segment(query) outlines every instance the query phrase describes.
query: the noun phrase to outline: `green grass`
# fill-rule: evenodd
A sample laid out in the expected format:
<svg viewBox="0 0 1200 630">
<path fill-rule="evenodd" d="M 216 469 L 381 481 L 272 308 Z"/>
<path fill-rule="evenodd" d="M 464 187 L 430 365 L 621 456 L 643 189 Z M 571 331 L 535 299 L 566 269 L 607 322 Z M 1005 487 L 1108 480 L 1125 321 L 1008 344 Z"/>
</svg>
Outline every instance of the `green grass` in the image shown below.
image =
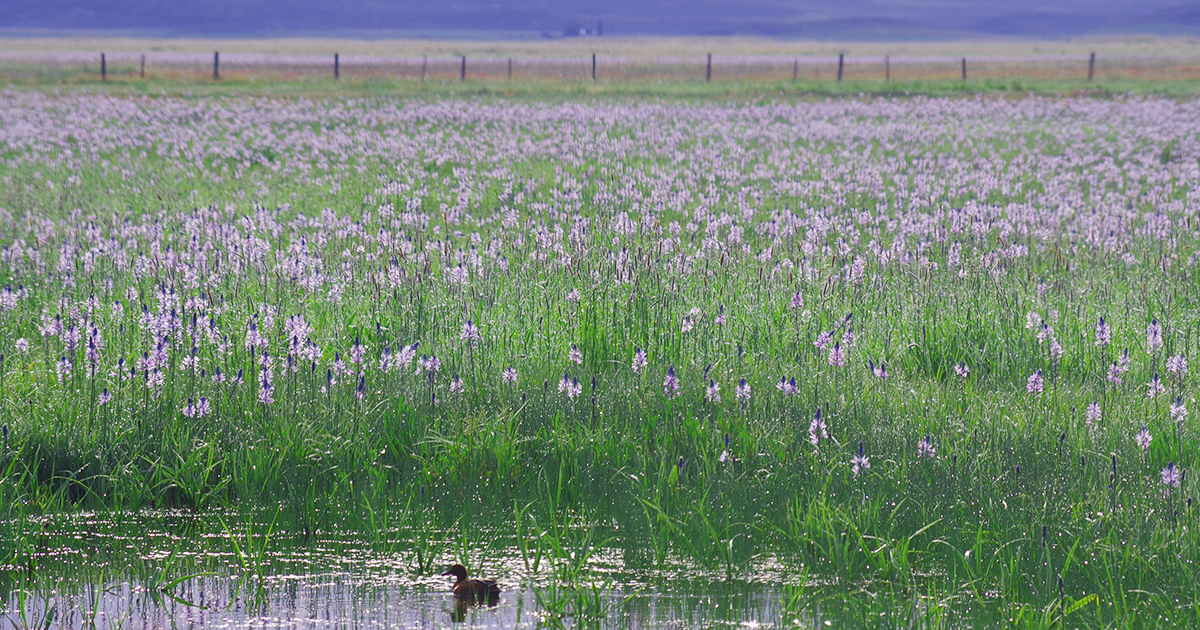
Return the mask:
<svg viewBox="0 0 1200 630">
<path fill-rule="evenodd" d="M 882 96 L 900 97 L 923 96 L 970 96 L 980 94 L 1019 97 L 1030 95 L 1062 96 L 1067 95 L 1107 97 L 1124 94 L 1151 94 L 1182 98 L 1200 93 L 1200 80 L 1188 79 L 1170 80 L 1106 79 L 1089 82 L 1083 79 L 1048 79 L 1015 77 L 1010 79 L 941 79 L 884 81 L 880 79 L 814 80 L 716 80 L 706 83 L 701 75 L 694 79 L 630 80 L 538 79 L 526 80 L 436 78 L 422 82 L 414 79 L 360 79 L 348 77 L 340 81 L 314 77 L 288 79 L 208 78 L 180 79 L 153 77 L 144 80 L 116 75 L 101 83 L 96 73 L 49 73 L 34 75 L 21 72 L 10 75 L 5 83 L 18 88 L 45 91 L 99 91 L 122 96 L 150 95 L 199 96 L 258 95 L 262 96 L 324 98 L 394 96 L 407 98 L 424 97 L 497 98 L 542 101 L 567 101 L 600 98 L 693 98 L 726 100 Z"/>
<path fill-rule="evenodd" d="M 1187 174 L 1195 143 L 1183 129 L 1149 144 L 1138 129 L 1115 126 L 1101 135 L 1079 120 L 1012 123 L 1012 132 L 978 136 L 963 124 L 906 147 L 911 156 L 990 157 L 1017 171 L 1021 155 L 1124 153 L 1118 191 L 1094 191 L 1093 207 L 1128 199 L 1133 211 L 1116 250 L 1088 245 L 1077 235 L 961 230 L 954 236 L 876 229 L 911 212 L 900 196 L 923 186 L 895 176 L 873 196 L 831 168 L 775 171 L 792 182 L 835 181 L 851 198 L 785 191 L 752 170 L 789 147 L 848 162 L 852 153 L 880 164 L 898 154 L 851 135 L 778 138 L 797 125 L 768 122 L 794 103 L 773 100 L 746 114 L 752 133 L 729 136 L 694 127 L 676 148 L 691 164 L 659 150 L 558 155 L 541 148 L 504 161 L 452 149 L 514 134 L 527 140 L 647 137 L 664 126 L 622 119 L 595 132 L 565 116 L 552 128 L 470 117 L 378 123 L 370 115 L 392 105 L 387 85 L 318 86 L 326 100 L 259 135 L 225 126 L 294 101 L 250 101 L 225 94 L 281 93 L 263 85 L 204 84 L 210 98 L 137 101 L 144 108 L 169 107 L 198 156 L 177 157 L 166 138 L 136 139 L 141 123 L 102 119 L 130 132 L 134 147 L 91 150 L 84 125 L 68 154 L 3 146 L 2 244 L 26 251 L 0 265 L 0 282 L 30 292 L 0 316 L 4 440 L 0 560 L 13 570 L 37 563 L 36 517 L 87 509 L 135 512 L 149 508 L 280 510 L 272 525 L 302 539 L 335 529 L 359 532 L 381 549 L 405 551 L 412 573 L 428 574 L 448 553 L 460 558 L 514 538 L 530 571 L 543 564 L 573 590 L 543 593 L 544 608 L 596 612 L 589 560 L 598 550 L 617 550 L 630 572 L 686 562 L 717 578 L 753 574 L 767 557 L 844 597 L 857 589 L 888 594 L 890 601 L 968 602 L 1018 626 L 1049 627 L 1068 611 L 1088 624 L 1146 627 L 1194 611 L 1200 506 L 1194 504 L 1198 441 L 1193 379 L 1167 377 L 1165 357 L 1197 354 L 1197 283 L 1185 257 L 1195 250 Z M 1090 168 L 1015 173 L 1008 189 L 960 191 L 941 181 L 912 217 L 986 201 L 1018 224 L 1022 204 L 1049 204 L 1042 191 Z M 450 106 L 491 105 L 493 95 L 570 102 L 580 93 L 625 104 L 651 86 L 534 86 L 528 93 L 469 83 L 404 87 Z M 285 140 L 311 132 L 333 139 L 393 131 L 401 138 L 450 136 L 447 153 L 381 156 L 361 142 L 347 155 L 306 153 Z M 160 388 L 109 374 L 119 357 L 133 365 L 156 346 L 142 319 L 142 303 L 154 318 L 175 311 Z M 632 195 L 612 197 L 619 184 L 649 191 L 664 168 L 691 192 L 710 195 L 644 218 Z M 823 208 L 841 228 L 775 240 L 764 230 L 787 209 Z M 672 85 L 659 96 L 750 98 L 771 93 L 763 85 Z M 442 364 L 432 380 L 411 363 L 386 373 L 379 360 L 417 341 Z M 261 352 L 243 343 L 253 317 L 272 358 L 273 403 L 258 401 Z M 742 217 L 744 252 L 720 223 L 723 252 L 702 250 L 706 224 L 723 212 Z M 303 314 L 320 349 L 313 365 L 287 344 L 285 319 Z M 822 330 L 841 340 L 849 321 L 857 341 L 843 368 L 812 344 Z M 1052 324 L 1066 351 L 1056 360 L 1025 322 L 1031 310 Z M 347 360 L 356 339 L 365 346 L 362 398 L 356 367 L 329 383 L 335 352 Z M 77 347 L 38 331 L 57 315 L 86 329 Z M 733 172 L 693 172 L 713 146 L 726 159 L 749 153 Z M 96 375 L 87 374 L 86 330 L 95 325 L 105 343 Z M 265 544 L 248 529 L 237 556 L 247 576 Z M 1158 476 L 1169 461 L 1189 472 L 1181 488 L 1166 491 Z M 1133 361 L 1119 388 L 1104 378 L 1125 347 Z M 43 106 L 79 113 L 99 99 L 77 94 Z M 1166 325 L 1165 347 L 1153 352 L 1143 341 L 1151 318 Z M 927 608 L 932 625 L 963 623 L 948 603 Z M 823 599 L 810 587 L 783 596 L 798 611 Z M 1098 349 L 1091 337 L 1101 315 L 1113 329 L 1112 346 Z M 1193 410 L 1186 423 L 1173 423 L 1167 405 L 1179 394 Z M 184 91 L 184 85 L 113 84 L 105 90 Z M 810 444 L 809 426 L 819 408 L 830 437 Z M 318 290 L 302 286 L 313 265 L 332 275 Z M 214 411 L 201 419 L 181 412 L 203 395 Z M 678 399 L 663 395 L 668 366 L 683 385 Z M 1144 156 L 1162 156 L 1157 180 L 1139 170 Z M 1157 372 L 1169 391 L 1151 400 L 1144 386 Z M 557 390 L 565 371 L 583 391 L 572 399 Z M 1162 216 L 1171 223 L 1171 240 L 1144 231 Z M 1096 401 L 1104 413 L 1097 428 L 1086 426 L 1084 410 Z M 638 374 L 629 366 L 638 347 L 648 350 L 649 366 Z M 796 379 L 798 394 L 786 398 L 775 387 L 781 376 Z M 245 384 L 213 383 L 215 366 L 229 379 L 243 369 Z M 460 254 L 470 271 L 466 284 L 451 282 Z M 611 221 L 625 213 L 641 226 L 624 234 Z M 460 338 L 467 319 L 482 331 L 476 345 Z M 1046 391 L 1027 394 L 1026 382 L 1042 369 Z M 1155 437 L 1144 452 L 1132 438 L 1144 425 Z M 931 434 L 935 457 L 918 457 L 918 444 Z M 742 377 L 753 387 L 749 402 L 734 395 Z M 861 443 L 871 468 L 851 471 Z M 881 259 L 869 243 L 913 258 Z M 447 542 L 444 531 L 492 533 Z M 721 402 L 704 397 L 709 381 L 721 384 Z M 63 356 L 75 366 L 62 380 L 54 369 Z M 400 222 L 405 205 L 429 223 Z M 848 271 L 859 257 L 867 260 L 861 281 Z M 867 362 L 887 365 L 887 380 L 872 375 Z M 958 93 L 948 84 L 926 86 L 929 94 Z M 379 192 L 390 181 L 408 185 L 405 192 Z M 521 375 L 515 384 L 500 380 L 510 366 Z M 205 111 L 225 113 L 225 122 L 205 121 Z"/>
</svg>

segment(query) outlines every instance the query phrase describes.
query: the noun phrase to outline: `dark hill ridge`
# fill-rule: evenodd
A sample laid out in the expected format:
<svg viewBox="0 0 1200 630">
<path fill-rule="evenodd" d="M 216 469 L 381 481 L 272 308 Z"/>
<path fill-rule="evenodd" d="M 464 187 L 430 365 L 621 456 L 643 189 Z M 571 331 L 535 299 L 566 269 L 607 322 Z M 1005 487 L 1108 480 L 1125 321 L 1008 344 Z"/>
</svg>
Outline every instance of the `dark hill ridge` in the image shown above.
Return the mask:
<svg viewBox="0 0 1200 630">
<path fill-rule="evenodd" d="M 677 0 L 484 0 L 479 2 L 428 0 L 182 0 L 167 2 L 152 0 L 2 0 L 0 28 L 7 31 L 102 30 L 144 31 L 177 36 L 200 35 L 259 36 L 345 34 L 412 30 L 517 31 L 561 36 L 566 27 L 594 29 L 601 23 L 605 34 L 704 34 L 759 35 L 789 38 L 817 38 L 916 39 L 989 35 L 1049 37 L 1111 32 L 1200 32 L 1200 4 L 1179 5 L 1172 0 L 1146 0 L 1142 2 L 1089 2 L 1082 0 L 934 0 L 891 4 L 866 0 L 821 3 L 790 0 L 698 0 L 685 3 Z"/>
</svg>

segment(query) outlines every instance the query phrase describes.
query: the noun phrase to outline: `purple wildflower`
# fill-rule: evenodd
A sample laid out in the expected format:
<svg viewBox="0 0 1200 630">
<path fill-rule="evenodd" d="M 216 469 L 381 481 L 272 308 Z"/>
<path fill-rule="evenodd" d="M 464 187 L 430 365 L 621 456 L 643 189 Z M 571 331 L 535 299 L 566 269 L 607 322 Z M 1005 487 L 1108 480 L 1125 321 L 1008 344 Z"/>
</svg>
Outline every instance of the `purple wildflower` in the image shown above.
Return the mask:
<svg viewBox="0 0 1200 630">
<path fill-rule="evenodd" d="M 931 443 L 931 437 L 928 433 L 923 440 L 919 443 L 917 455 L 921 458 L 928 457 L 932 458 L 935 454 L 935 449 Z"/>
<path fill-rule="evenodd" d="M 707 401 L 714 402 L 721 402 L 720 387 L 715 381 L 711 380 L 706 389 L 706 393 L 705 395 Z"/>
<path fill-rule="evenodd" d="M 463 326 L 460 335 L 460 339 L 467 342 L 468 345 L 473 345 L 481 340 L 481 335 L 477 326 L 473 324 L 473 320 L 468 320 Z"/>
<path fill-rule="evenodd" d="M 1096 347 L 1106 348 L 1111 342 L 1111 332 L 1105 321 L 1104 317 L 1100 317 L 1099 321 L 1096 326 L 1094 336 Z"/>
<path fill-rule="evenodd" d="M 577 364 L 582 364 L 583 358 L 581 352 L 578 350 L 577 345 L 573 344 L 569 352 L 568 356 L 568 360 Z"/>
<path fill-rule="evenodd" d="M 742 378 L 739 383 L 736 395 L 737 399 L 743 401 L 749 401 L 751 394 L 751 388 L 745 378 Z"/>
<path fill-rule="evenodd" d="M 1175 465 L 1172 460 L 1161 472 L 1161 481 L 1168 489 L 1180 487 L 1181 479 L 1180 471 Z"/>
<path fill-rule="evenodd" d="M 1145 425 L 1140 432 L 1136 434 L 1134 439 L 1138 446 L 1142 449 L 1144 453 L 1147 452 L 1152 441 L 1152 437 Z"/>
<path fill-rule="evenodd" d="M 1181 396 L 1177 396 L 1174 402 L 1170 407 L 1170 413 L 1173 420 L 1177 423 L 1182 424 L 1186 419 L 1188 412 L 1186 405 L 1182 400 Z"/>
<path fill-rule="evenodd" d="M 829 352 L 827 361 L 829 365 L 836 367 L 843 367 L 845 358 L 840 342 L 836 342 Z"/>
<path fill-rule="evenodd" d="M 869 366 L 873 374 L 880 379 L 885 380 L 889 377 L 885 366 L 882 362 L 877 366 L 872 362 L 874 361 L 869 361 Z"/>
<path fill-rule="evenodd" d="M 515 384 L 518 379 L 518 374 L 514 367 L 509 367 L 502 372 L 502 382 L 506 384 Z"/>
<path fill-rule="evenodd" d="M 358 336 L 356 336 L 354 344 L 351 348 L 347 355 L 348 360 L 353 364 L 358 365 L 362 364 L 365 353 L 365 347 L 362 345 Z"/>
<path fill-rule="evenodd" d="M 859 442 L 858 454 L 851 459 L 851 465 L 853 473 L 856 476 L 870 467 L 869 458 L 865 455 L 863 443 Z"/>
<path fill-rule="evenodd" d="M 1041 369 L 1039 369 L 1027 379 L 1027 392 L 1031 394 L 1039 394 L 1043 392 L 1044 386 Z"/>
<path fill-rule="evenodd" d="M 1147 384 L 1147 396 L 1150 398 L 1154 398 L 1159 394 L 1165 392 L 1166 388 L 1162 384 L 1156 371 L 1151 380 Z"/>
<path fill-rule="evenodd" d="M 637 348 L 631 365 L 634 372 L 638 373 L 649 364 L 645 351 L 639 347 Z"/>
<path fill-rule="evenodd" d="M 268 379 L 264 377 L 262 380 L 258 400 L 265 405 L 269 405 L 273 403 L 273 395 L 274 387 Z"/>
<path fill-rule="evenodd" d="M 814 418 L 810 424 L 809 431 L 809 441 L 815 446 L 819 446 L 820 441 L 829 437 L 826 424 L 822 417 L 820 408 L 818 408 Z"/>
<path fill-rule="evenodd" d="M 1181 354 L 1168 358 L 1166 365 L 1167 372 L 1180 379 L 1186 378 L 1188 369 L 1186 357 Z"/>
<path fill-rule="evenodd" d="M 434 374 L 440 369 L 440 361 L 435 355 L 433 356 L 423 355 L 420 361 L 420 370 L 429 374 L 432 380 Z"/>
<path fill-rule="evenodd" d="M 1152 354 L 1156 353 L 1163 347 L 1162 331 L 1156 317 L 1147 328 L 1146 335 L 1146 339 L 1147 351 Z"/>
<path fill-rule="evenodd" d="M 670 400 L 678 397 L 681 392 L 679 381 L 675 373 L 673 365 L 668 368 L 663 384 L 664 392 L 667 399 Z"/>
</svg>

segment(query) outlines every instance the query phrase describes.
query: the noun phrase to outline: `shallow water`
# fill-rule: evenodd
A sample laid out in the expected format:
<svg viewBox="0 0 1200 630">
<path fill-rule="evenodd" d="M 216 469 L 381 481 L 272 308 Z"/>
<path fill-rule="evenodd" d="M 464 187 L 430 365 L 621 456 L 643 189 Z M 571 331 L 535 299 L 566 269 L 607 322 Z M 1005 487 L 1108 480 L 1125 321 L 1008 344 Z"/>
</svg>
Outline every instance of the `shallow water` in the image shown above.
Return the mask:
<svg viewBox="0 0 1200 630">
<path fill-rule="evenodd" d="M 765 560 L 746 576 L 729 578 L 700 568 L 668 564 L 652 572 L 626 570 L 619 553 L 606 550 L 591 557 L 585 574 L 573 584 L 587 587 L 589 612 L 578 616 L 567 586 L 549 580 L 550 561 L 543 557 L 536 573 L 528 568 L 511 540 L 484 544 L 442 543 L 431 570 L 419 575 L 413 565 L 414 552 L 407 543 L 382 543 L 349 536 L 317 535 L 305 539 L 270 529 L 270 519 L 259 519 L 252 525 L 233 514 L 202 516 L 172 512 L 152 512 L 135 515 L 79 515 L 29 522 L 38 542 L 7 571 L 4 586 L 2 627 L 143 628 L 519 628 L 551 626 L 621 628 L 760 628 L 825 625 L 809 613 L 801 619 L 783 609 L 785 585 L 802 579 Z M 437 574 L 460 557 L 498 580 L 503 590 L 496 606 L 459 607 L 450 594 L 451 579 Z"/>
</svg>

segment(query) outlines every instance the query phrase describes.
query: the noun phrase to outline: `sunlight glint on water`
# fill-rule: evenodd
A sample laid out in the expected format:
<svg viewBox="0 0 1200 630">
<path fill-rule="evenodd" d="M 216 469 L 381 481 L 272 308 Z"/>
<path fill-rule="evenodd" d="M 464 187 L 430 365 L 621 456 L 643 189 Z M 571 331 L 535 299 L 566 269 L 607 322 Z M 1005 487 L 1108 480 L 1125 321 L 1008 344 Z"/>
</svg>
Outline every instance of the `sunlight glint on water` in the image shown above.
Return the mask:
<svg viewBox="0 0 1200 630">
<path fill-rule="evenodd" d="M 37 572 L 8 581 L 3 626 L 87 628 L 93 619 L 96 628 L 437 628 L 460 623 L 473 628 L 530 628 L 559 622 L 541 611 L 535 590 L 549 587 L 546 574 L 528 575 L 515 546 L 487 552 L 485 573 L 498 578 L 503 590 L 498 607 L 457 607 L 450 591 L 450 578 L 435 574 L 415 577 L 407 552 L 375 551 L 368 542 L 327 538 L 305 543 L 289 535 L 276 535 L 269 542 L 260 570 L 241 567 L 233 543 L 240 533 L 238 525 L 225 532 L 216 518 L 173 512 L 151 512 L 141 516 L 82 516 L 45 521 L 48 547 L 36 555 Z M 626 572 L 617 554 L 607 553 L 596 557 L 591 572 L 613 582 L 599 585 L 604 613 L 586 620 L 589 627 L 637 628 L 780 627 L 780 588 L 770 581 L 787 579 L 779 566 L 762 565 L 760 574 L 727 580 L 697 567 L 670 566 L 649 576 Z M 574 626 L 572 614 L 560 619 L 568 627 Z M 228 512 L 220 519 L 232 523 L 236 515 Z"/>
</svg>

